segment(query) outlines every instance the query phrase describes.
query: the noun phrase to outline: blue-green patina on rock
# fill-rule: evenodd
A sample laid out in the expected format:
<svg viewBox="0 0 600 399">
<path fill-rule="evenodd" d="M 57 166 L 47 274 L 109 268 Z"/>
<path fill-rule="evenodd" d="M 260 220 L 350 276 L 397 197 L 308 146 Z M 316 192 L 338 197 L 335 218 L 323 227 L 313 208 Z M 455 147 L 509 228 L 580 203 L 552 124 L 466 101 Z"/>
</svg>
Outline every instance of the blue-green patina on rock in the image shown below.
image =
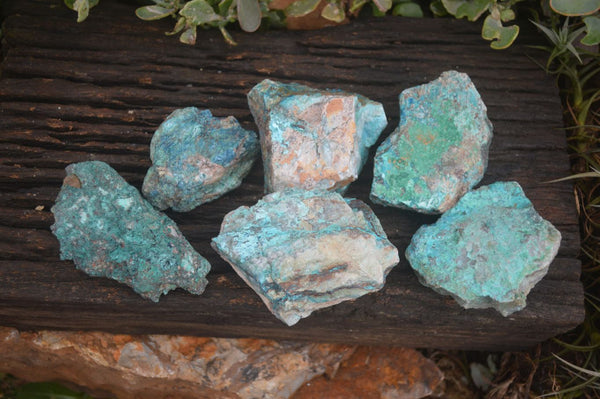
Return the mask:
<svg viewBox="0 0 600 399">
<path fill-rule="evenodd" d="M 265 192 L 272 192 L 294 187 L 307 189 L 336 190 L 342 193 L 352 181 L 356 180 L 368 156 L 369 149 L 376 141 L 387 124 L 387 120 L 382 104 L 370 100 L 366 97 L 337 90 L 320 90 L 294 83 L 286 84 L 266 79 L 255 86 L 248 94 L 249 107 L 259 128 L 265 177 Z"/>
<path fill-rule="evenodd" d="M 452 295 L 459 304 L 466 308 L 482 308 L 493 307 L 505 316 L 526 307 L 526 297 L 532 287 L 544 277 L 560 246 L 561 234 L 553 225 L 538 214 L 518 183 L 514 182 L 498 182 L 469 192 L 451 209 L 442 215 L 435 224 L 421 227 L 416 233 L 406 251 L 406 256 L 422 283 L 440 293 Z"/>
<path fill-rule="evenodd" d="M 377 149 L 374 164 L 374 175 L 370 198 L 376 203 L 419 211 L 425 213 L 442 213 L 451 208 L 460 197 L 480 181 L 487 167 L 488 151 L 492 137 L 492 125 L 487 116 L 487 109 L 468 75 L 454 71 L 447 71 L 430 83 L 405 90 L 400 94 L 400 125 Z"/>
<path fill-rule="evenodd" d="M 200 110 L 194 106 L 176 110 L 167 117 L 154 134 L 150 148 L 150 154 L 153 164 L 146 174 L 142 190 L 146 198 L 156 207 L 161 210 L 169 208 L 182 212 L 189 211 L 201 204 L 211 201 L 238 187 L 243 179 L 248 173 L 260 150 L 258 139 L 254 132 L 243 129 L 234 117 L 219 118 L 213 116 L 209 110 Z"/>
<path fill-rule="evenodd" d="M 67 175 L 52 210 L 56 222 L 50 228 L 60 242 L 60 256 L 63 260 L 72 259 L 77 267 L 92 276 L 105 276 L 129 285 L 140 295 L 156 302 L 161 295 L 180 287 L 194 294 L 202 294 L 207 283 L 206 276 L 210 269 L 209 262 L 196 252 L 182 234 L 174 222 L 143 199 L 137 189 L 129 184 L 113 169 L 105 163 L 94 161 L 69 165 L 66 169 Z"/>
<path fill-rule="evenodd" d="M 335 192 L 289 189 L 268 195 L 251 207 L 242 206 L 226 215 L 222 224 L 220 234 L 212 240 L 212 246 L 259 295 L 274 315 L 287 324 L 292 325 L 317 310 L 382 289 L 389 270 L 399 262 L 398 251 L 388 240 L 377 218 L 370 208 L 360 200 L 345 199 Z"/>
</svg>

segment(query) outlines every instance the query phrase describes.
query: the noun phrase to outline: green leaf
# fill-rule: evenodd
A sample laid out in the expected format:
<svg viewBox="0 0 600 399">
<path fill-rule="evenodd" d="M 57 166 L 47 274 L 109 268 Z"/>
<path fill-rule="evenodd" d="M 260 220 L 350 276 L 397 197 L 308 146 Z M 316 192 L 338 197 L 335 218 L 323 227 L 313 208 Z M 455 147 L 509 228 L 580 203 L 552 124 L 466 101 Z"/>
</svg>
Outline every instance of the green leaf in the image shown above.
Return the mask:
<svg viewBox="0 0 600 399">
<path fill-rule="evenodd" d="M 441 0 L 435 0 L 430 3 L 430 9 L 431 11 L 434 15 L 439 17 L 447 15 L 448 13 L 443 4 Z"/>
<path fill-rule="evenodd" d="M 359 10 L 366 4 L 368 0 L 351 0 L 350 3 L 349 12 L 352 13 L 353 13 Z"/>
<path fill-rule="evenodd" d="M 138 18 L 148 21 L 161 19 L 170 15 L 176 11 L 174 9 L 170 9 L 159 6 L 151 5 L 152 6 L 138 7 L 135 12 Z"/>
<path fill-rule="evenodd" d="M 237 0 L 237 6 L 238 18 L 239 24 L 242 29 L 247 32 L 252 32 L 256 31 L 259 27 L 261 23 L 262 15 L 260 7 L 258 0 Z"/>
<path fill-rule="evenodd" d="M 82 22 L 88 17 L 89 13 L 90 5 L 88 0 L 76 0 L 74 4 L 74 7 L 78 14 L 77 23 Z"/>
<path fill-rule="evenodd" d="M 529 21 L 531 22 L 539 29 L 543 32 L 554 45 L 555 46 L 559 46 L 560 40 L 560 39 L 557 33 L 549 28 L 542 25 L 533 21 Z"/>
<path fill-rule="evenodd" d="M 550 0 L 550 6 L 556 13 L 567 16 L 581 16 L 590 15 L 594 13 L 600 9 L 600 0 Z"/>
<path fill-rule="evenodd" d="M 583 178 L 600 178 L 600 173 L 596 171 L 592 172 L 587 172 L 576 174 L 569 176 L 549 181 L 543 183 L 553 183 L 560 182 L 568 180 Z"/>
<path fill-rule="evenodd" d="M 53 383 L 29 383 L 16 389 L 14 399 L 92 399 L 89 395 L 73 391 L 59 384 Z"/>
<path fill-rule="evenodd" d="M 233 46 L 237 45 L 233 38 L 226 29 L 225 26 L 221 25 L 219 26 L 220 32 L 221 32 L 223 37 L 227 43 Z"/>
<path fill-rule="evenodd" d="M 580 40 L 582 44 L 590 46 L 595 45 L 600 43 L 600 18 L 596 16 L 588 16 L 583 19 L 586 26 L 586 31 L 587 33 L 585 37 Z"/>
<path fill-rule="evenodd" d="M 187 3 L 186 3 L 179 13 L 179 14 L 187 19 L 188 23 L 195 25 L 199 25 L 208 23 L 220 20 L 222 17 L 215 13 L 212 7 L 204 0 L 193 0 Z M 195 28 L 193 36 L 195 43 Z M 190 39 L 192 37 L 190 33 L 189 35 Z M 186 34 L 185 31 L 182 36 Z"/>
<path fill-rule="evenodd" d="M 375 5 L 379 11 L 381 11 L 383 13 L 387 12 L 392 6 L 392 0 L 372 0 Z"/>
<path fill-rule="evenodd" d="M 511 9 L 505 9 L 500 12 L 500 17 L 502 22 L 508 22 L 514 20 L 516 17 L 515 12 Z"/>
<path fill-rule="evenodd" d="M 89 14 L 89 10 L 98 4 L 99 0 L 64 0 L 65 5 L 69 8 L 77 12 L 78 14 L 77 22 L 81 22 L 85 20 Z"/>
<path fill-rule="evenodd" d="M 186 23 L 186 19 L 183 17 L 179 17 L 172 31 L 164 33 L 169 36 L 172 35 L 173 35 L 178 33 L 185 28 Z"/>
<path fill-rule="evenodd" d="M 69 8 L 76 11 L 75 5 L 76 0 L 64 0 L 64 4 Z M 89 8 L 93 8 L 95 6 L 99 3 L 99 0 L 88 0 Z"/>
<path fill-rule="evenodd" d="M 441 2 L 447 12 L 452 15 L 455 16 L 457 12 L 459 7 L 466 3 L 466 0 L 441 0 Z"/>
<path fill-rule="evenodd" d="M 154 4 L 164 8 L 170 8 L 168 9 L 175 8 L 173 0 L 153 0 Z M 144 3 L 144 1 L 138 1 L 138 3 Z"/>
<path fill-rule="evenodd" d="M 418 4 L 410 2 L 405 3 L 401 3 L 395 6 L 392 12 L 393 15 L 398 15 L 407 17 L 420 18 L 424 16 L 423 12 L 421 8 Z"/>
<path fill-rule="evenodd" d="M 180 38 L 180 42 L 187 44 L 194 45 L 196 41 L 196 26 L 187 29 L 181 34 Z"/>
<path fill-rule="evenodd" d="M 372 15 L 378 17 L 382 17 L 386 15 L 386 13 L 379 10 L 379 8 L 373 3 L 375 2 L 371 2 L 371 7 Z"/>
<path fill-rule="evenodd" d="M 319 4 L 321 0 L 296 0 L 285 9 L 285 15 L 295 17 L 300 17 L 308 14 L 312 12 L 316 9 Z"/>
<path fill-rule="evenodd" d="M 457 10 L 455 16 L 460 19 L 460 18 L 467 17 L 469 21 L 475 21 L 488 9 L 490 5 L 494 0 L 472 0 L 461 5 Z"/>
<path fill-rule="evenodd" d="M 482 30 L 482 37 L 486 40 L 495 40 L 489 45 L 494 49 L 504 49 L 509 47 L 514 41 L 518 35 L 519 31 L 519 27 L 515 25 L 507 27 L 502 26 L 501 21 L 494 18 L 490 15 L 488 15 L 484 22 Z"/>
<path fill-rule="evenodd" d="M 271 10 L 267 12 L 265 22 L 267 23 L 268 27 L 271 27 L 276 29 L 285 27 L 285 15 L 279 10 Z"/>
<path fill-rule="evenodd" d="M 345 18 L 345 13 L 341 3 L 337 2 L 329 2 L 323 9 L 320 15 L 324 18 L 337 23 L 341 23 Z"/>
<path fill-rule="evenodd" d="M 233 0 L 223 0 L 219 3 L 218 8 L 218 10 L 220 15 L 224 16 L 228 14 L 231 7 L 233 3 Z"/>
</svg>

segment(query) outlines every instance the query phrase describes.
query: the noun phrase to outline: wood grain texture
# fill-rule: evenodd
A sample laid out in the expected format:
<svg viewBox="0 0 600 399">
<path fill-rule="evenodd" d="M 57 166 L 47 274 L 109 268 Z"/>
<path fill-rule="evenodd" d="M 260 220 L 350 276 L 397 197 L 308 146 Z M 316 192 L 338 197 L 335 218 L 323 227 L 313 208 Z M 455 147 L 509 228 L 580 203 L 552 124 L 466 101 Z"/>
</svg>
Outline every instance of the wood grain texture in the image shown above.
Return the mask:
<svg viewBox="0 0 600 399">
<path fill-rule="evenodd" d="M 237 337 L 241 336 L 428 347 L 496 350 L 523 348 L 576 326 L 583 319 L 583 294 L 579 278 L 579 235 L 571 184 L 543 183 L 570 173 L 559 99 L 555 85 L 529 57 L 541 56 L 522 44 L 504 52 L 492 51 L 480 37 L 477 25 L 455 20 L 387 18 L 358 21 L 346 26 L 311 32 L 274 31 L 252 34 L 233 32 L 239 46 L 229 48 L 216 31 L 199 31 L 197 46 L 189 47 L 163 34 L 171 28 L 171 20 L 149 23 L 137 20 L 130 5 L 103 0 L 82 25 L 75 22 L 75 14 L 54 1 L 26 0 L 5 3 L 0 84 L 0 324 L 22 328 L 95 329 L 124 333 L 165 333 Z M 390 122 L 380 141 L 398 124 L 398 95 L 403 89 L 432 80 L 448 68 L 468 72 L 482 96 L 495 129 L 488 170 L 482 185 L 500 180 L 518 180 L 542 216 L 557 226 L 563 235 L 562 247 L 547 276 L 530 292 L 527 309 L 505 318 L 493 310 L 463 310 L 454 301 L 420 285 L 405 259 L 389 274 L 384 290 L 315 313 L 289 328 L 271 315 L 257 296 L 208 245 L 218 233 L 223 215 L 241 205 L 253 205 L 263 194 L 262 164 L 258 163 L 239 189 L 186 214 L 169 213 L 195 248 L 213 264 L 207 291 L 200 297 L 176 290 L 155 303 L 144 300 L 127 287 L 107 279 L 89 277 L 75 269 L 71 261 L 59 261 L 59 246 L 49 229 L 54 220 L 50 211 L 69 163 L 90 160 L 106 161 L 139 189 L 149 164 L 149 144 L 154 130 L 173 109 L 192 105 L 209 108 L 218 116 L 234 115 L 247 128 L 256 129 L 246 103 L 246 92 L 264 78 L 298 82 L 321 88 L 338 88 L 360 93 L 383 103 Z M 372 205 L 390 239 L 403 253 L 417 227 L 435 221 L 435 217 Z M 373 167 L 370 159 L 359 180 L 352 185 L 347 195 L 367 201 Z M 521 44 L 535 40 L 525 32 Z"/>
</svg>

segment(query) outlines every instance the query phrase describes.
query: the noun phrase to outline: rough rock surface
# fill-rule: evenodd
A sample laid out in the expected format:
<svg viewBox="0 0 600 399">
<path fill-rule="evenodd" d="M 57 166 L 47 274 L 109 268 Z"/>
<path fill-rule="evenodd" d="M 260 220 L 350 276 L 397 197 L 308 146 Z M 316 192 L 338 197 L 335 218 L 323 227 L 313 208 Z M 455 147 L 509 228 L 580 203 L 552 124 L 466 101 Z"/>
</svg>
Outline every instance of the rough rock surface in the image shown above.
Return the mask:
<svg viewBox="0 0 600 399">
<path fill-rule="evenodd" d="M 387 123 L 383 106 L 360 95 L 352 94 L 336 90 L 319 90 L 293 83 L 287 84 L 276 82 L 266 79 L 254 87 L 248 94 L 249 107 L 259 128 L 264 168 L 266 192 L 278 191 L 292 187 L 343 191 L 353 181 L 357 179 L 368 155 L 368 149 L 374 144 Z"/>
<path fill-rule="evenodd" d="M 146 175 L 142 190 L 146 198 L 156 207 L 161 210 L 168 208 L 183 212 L 189 211 L 201 204 L 214 200 L 225 193 L 238 187 L 249 171 L 260 150 L 259 143 L 255 133 L 242 128 L 234 117 L 221 118 L 213 117 L 209 110 L 199 110 L 195 106 L 176 110 L 167 117 L 154 134 L 150 148 L 150 156 L 153 163 Z"/>
<path fill-rule="evenodd" d="M 329 377 L 325 375 L 317 377 L 304 385 L 293 395 L 292 399 L 313 399 L 317 398 L 338 399 L 379 399 L 383 398 L 414 399 L 423 398 L 436 392 L 443 380 L 443 374 L 433 361 L 426 358 L 417 351 L 411 349 L 392 347 L 366 347 L 360 346 L 348 359 L 343 361 L 334 376 Z"/>
<path fill-rule="evenodd" d="M 421 227 L 415 234 L 406 252 L 406 256 L 422 283 L 441 293 L 453 296 L 460 305 L 466 308 L 494 308 L 506 316 L 525 307 L 527 294 L 545 275 L 560 246 L 561 234 L 553 225 L 538 214 L 518 183 L 514 182 L 498 182 L 469 192 L 450 210 L 443 214 L 435 224 Z"/>
<path fill-rule="evenodd" d="M 212 246 L 259 295 L 271 311 L 288 325 L 292 325 L 315 310 L 333 305 L 381 289 L 388 272 L 399 261 L 397 249 L 389 242 L 376 216 L 368 206 L 359 200 L 345 199 L 333 192 L 291 189 L 267 195 L 252 207 L 241 207 L 225 215 L 219 236 L 213 238 Z"/>
<path fill-rule="evenodd" d="M 92 161 L 69 165 L 66 169 L 67 175 L 52 210 L 56 222 L 50 227 L 60 243 L 60 259 L 72 259 L 77 267 L 92 276 L 105 276 L 129 285 L 142 297 L 157 301 L 161 295 L 180 287 L 194 294 L 202 294 L 207 283 L 206 275 L 210 269 L 209 262 L 197 253 L 181 233 L 175 223 L 144 200 L 136 188 L 130 185 L 113 169 L 104 162 Z"/>
<path fill-rule="evenodd" d="M 374 177 L 371 192 L 371 200 L 380 204 L 410 209 L 425 213 L 442 213 L 451 208 L 459 198 L 480 181 L 487 167 L 488 151 L 492 137 L 492 126 L 487 116 L 487 109 L 468 75 L 454 71 L 447 71 L 430 83 L 405 90 L 400 94 L 400 125 L 377 149 L 374 164 Z"/>
<path fill-rule="evenodd" d="M 85 387 L 95 397 L 117 397 L 121 399 L 164 399 L 168 398 L 193 399 L 280 399 L 287 398 L 305 382 L 324 373 L 333 374 L 340 362 L 354 351 L 355 347 L 342 345 L 287 342 L 253 339 L 233 339 L 154 335 L 141 336 L 115 335 L 99 332 L 61 332 L 55 331 L 21 332 L 12 328 L 0 327 L 0 372 L 8 372 L 18 377 L 31 381 L 63 380 Z"/>
</svg>

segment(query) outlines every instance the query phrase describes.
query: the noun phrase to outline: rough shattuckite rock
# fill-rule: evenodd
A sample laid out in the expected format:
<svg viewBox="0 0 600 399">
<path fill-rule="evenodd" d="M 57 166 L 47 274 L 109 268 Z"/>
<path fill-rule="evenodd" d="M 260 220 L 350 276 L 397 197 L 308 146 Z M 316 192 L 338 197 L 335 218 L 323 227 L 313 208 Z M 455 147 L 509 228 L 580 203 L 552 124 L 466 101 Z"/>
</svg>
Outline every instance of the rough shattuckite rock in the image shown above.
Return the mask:
<svg viewBox="0 0 600 399">
<path fill-rule="evenodd" d="M 274 315 L 290 326 L 315 311 L 381 289 L 389 270 L 399 262 L 398 251 L 388 240 L 377 218 L 370 208 L 360 200 L 345 199 L 335 192 L 289 189 L 268 195 L 251 208 L 243 206 L 227 214 L 223 221 L 220 234 L 212 240 L 213 247 L 259 295 Z"/>
<path fill-rule="evenodd" d="M 339 90 L 319 90 L 295 83 L 285 84 L 266 79 L 254 87 L 248 94 L 249 107 L 259 128 L 265 177 L 265 192 L 272 192 L 294 187 L 309 189 L 336 190 L 343 192 L 352 181 L 356 180 L 368 156 L 368 150 L 375 142 L 388 123 L 382 105 L 363 96 L 344 92 Z"/>
<path fill-rule="evenodd" d="M 422 283 L 440 293 L 451 295 L 464 308 L 494 308 L 505 316 L 525 308 L 527 294 L 545 275 L 560 246 L 561 234 L 553 225 L 538 214 L 518 183 L 514 182 L 498 182 L 469 192 L 451 209 L 442 215 L 435 224 L 423 226 L 416 232 L 406 252 L 406 256 Z"/>
<path fill-rule="evenodd" d="M 158 211 L 140 195 L 136 188 L 128 184 L 117 172 L 104 162 L 92 161 L 72 164 L 66 168 L 67 174 L 52 210 L 55 220 L 51 228 L 60 243 L 60 256 L 63 260 L 72 259 L 77 267 L 92 276 L 105 276 L 129 285 L 142 297 L 157 301 L 161 295 L 180 287 L 194 294 L 202 294 L 208 281 L 205 277 L 211 267 L 208 261 L 198 254 L 180 232 L 176 224 L 164 214 Z"/>
<path fill-rule="evenodd" d="M 374 175 L 370 199 L 375 202 L 384 205 L 410 209 L 425 213 L 442 213 L 451 208 L 459 198 L 480 181 L 487 167 L 488 151 L 492 137 L 492 125 L 487 116 L 487 109 L 468 75 L 454 71 L 447 71 L 430 83 L 404 90 L 400 96 L 400 125 L 377 149 L 374 164 Z"/>
<path fill-rule="evenodd" d="M 189 211 L 201 204 L 211 201 L 238 187 L 243 179 L 248 173 L 260 150 L 259 141 L 254 132 L 242 128 L 233 116 L 223 118 L 213 117 L 209 110 L 200 110 L 194 107 L 188 107 L 172 112 L 156 131 L 151 141 L 150 156 L 153 163 L 146 175 L 142 190 L 146 198 L 156 207 L 161 210 L 171 208 L 176 211 L 184 212 Z"/>
</svg>

